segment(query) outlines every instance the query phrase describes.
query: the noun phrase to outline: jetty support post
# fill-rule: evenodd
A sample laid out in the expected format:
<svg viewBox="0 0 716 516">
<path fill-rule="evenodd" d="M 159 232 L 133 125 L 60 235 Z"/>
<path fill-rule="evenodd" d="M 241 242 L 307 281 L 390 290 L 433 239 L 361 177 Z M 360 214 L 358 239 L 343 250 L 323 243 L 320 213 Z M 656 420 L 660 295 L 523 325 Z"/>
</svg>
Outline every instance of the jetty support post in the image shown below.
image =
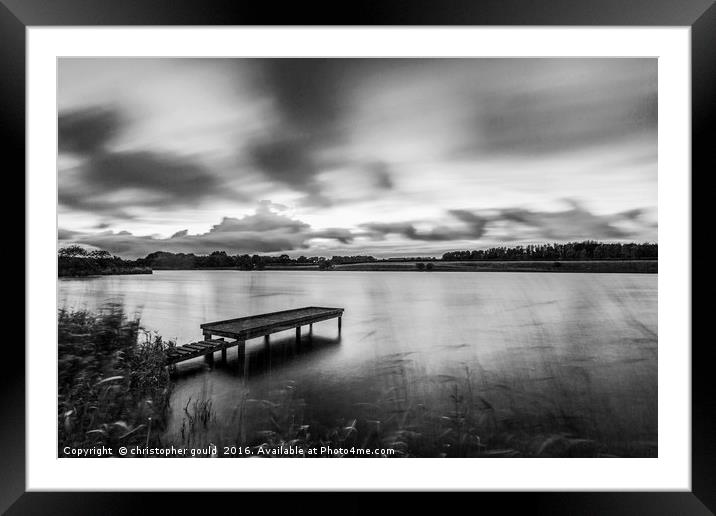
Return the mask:
<svg viewBox="0 0 716 516">
<path fill-rule="evenodd" d="M 211 367 L 215 366 L 214 365 L 214 354 L 212 351 L 211 353 L 207 353 L 205 356 L 205 360 L 207 364 Z M 209 332 L 204 331 L 203 334 L 203 340 L 210 340 L 212 336 L 213 335 Z"/>
<path fill-rule="evenodd" d="M 241 373 L 245 375 L 246 369 L 246 353 L 245 340 L 236 340 L 237 348 L 237 365 Z"/>
<path fill-rule="evenodd" d="M 227 360 L 227 350 L 226 346 L 225 346 L 221 348 L 221 362 L 224 364 L 226 364 Z M 218 340 L 226 342 L 224 338 L 220 338 Z"/>
<path fill-rule="evenodd" d="M 341 334 L 342 324 L 342 317 L 339 316 L 338 319 L 338 331 L 339 335 Z"/>
<path fill-rule="evenodd" d="M 297 327 L 296 328 L 296 345 L 297 349 L 300 349 L 301 345 L 301 327 L 299 326 Z"/>
<path fill-rule="evenodd" d="M 270 338 L 269 334 L 265 335 L 264 336 L 264 347 L 265 363 L 269 366 L 271 361 L 270 346 Z"/>
</svg>

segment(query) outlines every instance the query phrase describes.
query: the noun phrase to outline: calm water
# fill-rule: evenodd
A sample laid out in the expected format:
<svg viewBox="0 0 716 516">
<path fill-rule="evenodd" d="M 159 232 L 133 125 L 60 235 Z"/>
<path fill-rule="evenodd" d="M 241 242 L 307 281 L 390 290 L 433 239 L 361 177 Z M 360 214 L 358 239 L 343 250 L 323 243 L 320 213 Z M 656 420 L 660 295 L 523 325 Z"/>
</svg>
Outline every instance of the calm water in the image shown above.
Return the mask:
<svg viewBox="0 0 716 516">
<path fill-rule="evenodd" d="M 272 336 L 271 358 L 264 355 L 261 338 L 247 342 L 248 374 L 237 372 L 235 353 L 211 372 L 201 358 L 179 365 L 168 436 L 180 434 L 186 404 L 199 398 L 210 399 L 215 416 L 215 439 L 225 438 L 235 431 L 237 418 L 254 419 L 255 425 L 266 424 L 266 412 L 240 412 L 239 405 L 247 400 L 275 400 L 290 391 L 292 402 L 300 403 L 302 418 L 315 427 L 341 425 L 353 418 L 393 419 L 408 410 L 421 410 L 438 415 L 454 409 L 455 395 L 481 407 L 489 417 L 483 421 L 486 435 L 497 427 L 503 435 L 534 436 L 560 433 L 595 440 L 618 454 L 653 455 L 656 451 L 657 429 L 657 275 L 605 274 L 354 272 L 282 271 L 258 272 L 216 271 L 157 271 L 153 275 L 115 276 L 59 280 L 59 306 L 92 309 L 112 301 L 122 302 L 129 313 L 138 312 L 145 327 L 181 344 L 201 339 L 200 323 L 309 305 L 345 307 L 342 334 L 338 336 L 336 320 L 317 323 L 311 344 L 295 350 L 293 330 Z"/>
</svg>

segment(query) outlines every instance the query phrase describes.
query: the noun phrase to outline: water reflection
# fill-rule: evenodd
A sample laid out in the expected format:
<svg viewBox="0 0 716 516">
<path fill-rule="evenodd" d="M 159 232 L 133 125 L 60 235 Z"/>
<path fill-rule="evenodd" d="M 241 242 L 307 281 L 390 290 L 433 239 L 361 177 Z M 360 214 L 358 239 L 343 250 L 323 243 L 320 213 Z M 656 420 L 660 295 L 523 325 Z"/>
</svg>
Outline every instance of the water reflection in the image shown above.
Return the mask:
<svg viewBox="0 0 716 516">
<path fill-rule="evenodd" d="M 239 353 L 238 345 L 227 348 L 226 360 L 219 359 L 220 353 L 215 353 L 213 364 L 202 356 L 176 364 L 173 376 L 177 380 L 210 370 L 221 370 L 230 375 L 247 379 L 273 373 L 289 366 L 299 366 L 303 362 L 325 358 L 332 348 L 339 345 L 341 341 L 341 335 L 332 338 L 316 336 L 310 334 L 302 336 L 301 342 L 297 342 L 294 337 L 282 336 L 285 332 L 272 335 L 267 349 L 262 338 L 247 341 L 243 360 Z"/>
</svg>

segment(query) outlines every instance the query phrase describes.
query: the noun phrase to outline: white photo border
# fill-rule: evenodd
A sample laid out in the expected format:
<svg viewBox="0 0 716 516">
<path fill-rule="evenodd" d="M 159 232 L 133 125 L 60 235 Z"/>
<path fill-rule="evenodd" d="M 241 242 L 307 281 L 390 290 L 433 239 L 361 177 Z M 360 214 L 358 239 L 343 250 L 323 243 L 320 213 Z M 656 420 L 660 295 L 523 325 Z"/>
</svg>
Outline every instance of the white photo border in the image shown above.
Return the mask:
<svg viewBox="0 0 716 516">
<path fill-rule="evenodd" d="M 430 27 L 333 28 L 217 27 L 109 28 L 27 27 L 27 249 L 26 446 L 28 491 L 325 490 L 633 491 L 691 491 L 691 134 L 690 27 Z M 658 458 L 548 459 L 390 459 L 302 460 L 288 459 L 256 460 L 228 459 L 199 461 L 164 459 L 123 460 L 57 458 L 57 329 L 56 264 L 57 228 L 57 151 L 56 66 L 58 57 L 619 57 L 658 57 L 658 226 L 660 245 L 658 288 Z"/>
</svg>

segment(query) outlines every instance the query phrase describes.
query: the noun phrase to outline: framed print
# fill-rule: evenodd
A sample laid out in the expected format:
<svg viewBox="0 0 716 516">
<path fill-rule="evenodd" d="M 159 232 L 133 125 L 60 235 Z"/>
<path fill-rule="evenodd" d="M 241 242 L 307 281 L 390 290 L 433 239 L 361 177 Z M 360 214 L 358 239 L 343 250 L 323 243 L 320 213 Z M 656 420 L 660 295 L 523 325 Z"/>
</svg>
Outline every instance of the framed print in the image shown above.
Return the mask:
<svg viewBox="0 0 716 516">
<path fill-rule="evenodd" d="M 52 4 L 6 1 L 2 8 L 3 120 L 9 150 L 26 178 L 26 275 L 25 348 L 11 347 L 4 390 L 10 424 L 3 437 L 3 508 L 12 513 L 88 512 L 104 504 L 136 511 L 157 490 L 186 508 L 184 492 L 331 491 L 461 491 L 563 514 L 587 512 L 709 514 L 715 506 L 709 344 L 692 336 L 692 273 L 692 204 L 692 170 L 705 169 L 713 134 L 715 8 L 707 2 L 632 5 L 546 2 L 538 9 L 521 1 L 436 7 L 381 2 L 349 19 L 317 6 L 277 13 L 251 6 L 180 2 L 167 9 L 69 1 Z"/>
</svg>

